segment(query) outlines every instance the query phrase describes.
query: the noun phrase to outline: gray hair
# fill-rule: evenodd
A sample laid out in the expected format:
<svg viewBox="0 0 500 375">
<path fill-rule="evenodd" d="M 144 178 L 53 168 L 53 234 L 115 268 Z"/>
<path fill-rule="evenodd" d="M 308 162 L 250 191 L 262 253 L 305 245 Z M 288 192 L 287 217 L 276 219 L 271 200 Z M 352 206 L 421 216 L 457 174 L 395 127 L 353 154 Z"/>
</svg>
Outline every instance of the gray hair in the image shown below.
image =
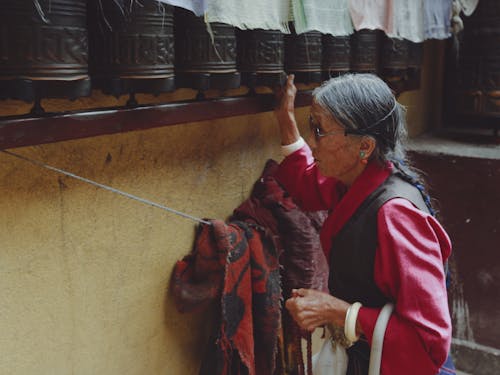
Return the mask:
<svg viewBox="0 0 500 375">
<path fill-rule="evenodd" d="M 376 140 L 376 147 L 373 157 L 382 164 L 388 160 L 405 160 L 404 142 L 406 138 L 406 112 L 404 107 L 398 103 L 391 90 L 383 80 L 372 74 L 346 74 L 327 81 L 313 91 L 314 101 L 346 128 L 346 133 L 370 136 Z"/>
<path fill-rule="evenodd" d="M 431 215 L 436 216 L 430 197 L 426 191 L 424 182 L 419 172 L 411 166 L 407 159 L 404 143 L 406 139 L 406 110 L 396 99 L 391 90 L 383 80 L 372 74 L 346 74 L 327 81 L 313 91 L 313 98 L 315 102 L 338 122 L 345 127 L 346 133 L 372 137 L 376 140 L 376 146 L 372 157 L 382 165 L 389 161 L 393 163 L 399 176 L 416 187 L 420 192 Z"/>
</svg>

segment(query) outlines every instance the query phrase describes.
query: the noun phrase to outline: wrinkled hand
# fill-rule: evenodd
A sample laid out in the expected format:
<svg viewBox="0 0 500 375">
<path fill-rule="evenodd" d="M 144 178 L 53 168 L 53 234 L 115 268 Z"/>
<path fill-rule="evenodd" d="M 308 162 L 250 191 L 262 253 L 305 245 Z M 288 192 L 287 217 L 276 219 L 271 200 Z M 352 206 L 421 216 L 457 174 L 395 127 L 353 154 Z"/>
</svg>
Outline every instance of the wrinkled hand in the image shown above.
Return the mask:
<svg viewBox="0 0 500 375">
<path fill-rule="evenodd" d="M 311 331 L 320 326 L 331 323 L 342 327 L 344 325 L 345 317 L 349 305 L 350 304 L 329 294 L 315 290 L 309 289 L 294 289 L 292 292 L 292 297 L 287 300 L 285 305 L 292 317 L 301 328 L 306 330 Z"/>
<path fill-rule="evenodd" d="M 286 84 L 275 92 L 278 104 L 274 111 L 280 127 L 281 140 L 283 145 L 290 144 L 299 139 L 300 135 L 298 131 L 294 110 L 295 109 L 294 105 L 297 89 L 294 83 L 294 75 L 292 74 L 287 77 Z"/>
</svg>

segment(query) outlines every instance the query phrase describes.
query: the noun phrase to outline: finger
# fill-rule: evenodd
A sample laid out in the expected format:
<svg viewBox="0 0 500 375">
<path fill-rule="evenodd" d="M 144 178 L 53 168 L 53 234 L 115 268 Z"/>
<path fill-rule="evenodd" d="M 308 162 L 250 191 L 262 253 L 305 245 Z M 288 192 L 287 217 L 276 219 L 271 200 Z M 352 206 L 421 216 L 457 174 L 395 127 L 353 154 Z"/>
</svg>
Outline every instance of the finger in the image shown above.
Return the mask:
<svg viewBox="0 0 500 375">
<path fill-rule="evenodd" d="M 297 295 L 297 296 L 304 297 L 309 293 L 309 290 L 304 288 L 300 288 L 298 289 L 293 289 L 296 291 Z"/>
</svg>

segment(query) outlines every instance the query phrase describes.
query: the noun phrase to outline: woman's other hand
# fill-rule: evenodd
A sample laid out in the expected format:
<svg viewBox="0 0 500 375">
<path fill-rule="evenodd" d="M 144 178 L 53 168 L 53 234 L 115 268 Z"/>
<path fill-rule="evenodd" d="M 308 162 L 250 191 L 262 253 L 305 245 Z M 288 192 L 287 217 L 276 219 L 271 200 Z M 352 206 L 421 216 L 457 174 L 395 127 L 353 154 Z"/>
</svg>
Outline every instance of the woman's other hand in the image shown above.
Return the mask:
<svg viewBox="0 0 500 375">
<path fill-rule="evenodd" d="M 330 323 L 338 326 L 343 327 L 347 310 L 350 305 L 346 302 L 326 293 L 311 289 L 294 289 L 292 292 L 292 297 L 287 300 L 285 305 L 291 315 L 300 327 L 308 331 L 312 331 L 318 327 Z"/>
<path fill-rule="evenodd" d="M 282 145 L 286 145 L 294 143 L 300 138 L 300 134 L 297 125 L 294 110 L 294 105 L 297 89 L 294 83 L 294 75 L 292 74 L 287 77 L 286 85 L 276 91 L 276 97 L 278 101 L 278 106 L 276 107 L 274 112 L 279 124 L 280 129 L 281 143 Z"/>
</svg>

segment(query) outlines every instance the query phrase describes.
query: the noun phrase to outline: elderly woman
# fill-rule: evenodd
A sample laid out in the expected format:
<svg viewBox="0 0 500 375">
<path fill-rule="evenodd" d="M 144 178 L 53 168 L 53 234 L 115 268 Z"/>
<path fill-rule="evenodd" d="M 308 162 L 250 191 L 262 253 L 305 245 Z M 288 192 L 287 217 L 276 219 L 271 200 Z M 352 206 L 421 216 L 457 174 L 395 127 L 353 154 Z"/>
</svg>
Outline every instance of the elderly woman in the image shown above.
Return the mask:
<svg viewBox="0 0 500 375">
<path fill-rule="evenodd" d="M 299 134 L 294 113 L 295 86 L 291 75 L 281 93 L 280 104 L 276 111 L 285 158 L 280 165 L 277 177 L 304 210 L 328 210 L 329 214 L 320 232 L 321 243 L 330 265 L 329 294 L 309 289 L 298 289 L 286 303 L 286 307 L 301 328 L 311 331 L 326 324 L 344 328 L 346 317 L 350 323 L 345 335 L 355 344 L 347 349 L 349 359 L 347 374 L 367 374 L 369 354 L 375 324 L 381 308 L 389 301 L 396 305 L 386 330 L 382 356 L 381 373 L 385 375 L 436 375 L 447 358 L 451 339 L 451 326 L 446 291 L 444 265 L 451 252 L 450 239 L 437 220 L 419 177 L 409 166 L 405 158 L 402 140 L 405 135 L 405 112 L 383 80 L 371 74 L 350 74 L 329 80 L 313 92 L 313 101 L 309 118 L 310 132 L 307 145 Z"/>
</svg>

